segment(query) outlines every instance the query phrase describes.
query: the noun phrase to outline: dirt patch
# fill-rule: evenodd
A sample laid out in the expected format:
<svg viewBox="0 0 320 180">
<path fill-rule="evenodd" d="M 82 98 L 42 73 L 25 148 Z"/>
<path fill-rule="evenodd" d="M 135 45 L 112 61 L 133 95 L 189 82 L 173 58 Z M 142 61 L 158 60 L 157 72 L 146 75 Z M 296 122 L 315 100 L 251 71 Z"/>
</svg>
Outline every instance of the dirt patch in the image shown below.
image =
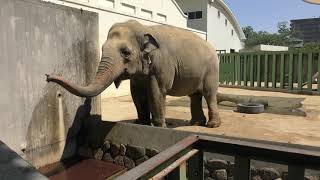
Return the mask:
<svg viewBox="0 0 320 180">
<path fill-rule="evenodd" d="M 271 92 L 245 90 L 226 88 L 218 88 L 221 93 L 243 96 L 270 97 L 270 108 L 265 113 L 259 114 L 243 114 L 234 112 L 234 104 L 225 102 L 219 106 L 219 109 L 222 120 L 222 125 L 218 128 L 210 128 L 195 126 L 189 126 L 189 121 L 191 118 L 189 103 L 189 98 L 185 97 L 167 97 L 166 121 L 169 128 L 174 128 L 179 130 L 232 136 L 237 137 L 249 138 L 273 141 L 316 146 L 320 146 L 320 132 L 318 127 L 320 127 L 320 96 L 311 96 Z M 102 99 L 102 115 L 104 120 L 109 121 L 128 121 L 133 122 L 137 117 L 135 108 L 130 95 L 121 97 Z M 207 117 L 207 110 L 205 107 L 204 112 Z M 302 110 L 305 115 L 300 112 L 292 112 Z"/>
</svg>

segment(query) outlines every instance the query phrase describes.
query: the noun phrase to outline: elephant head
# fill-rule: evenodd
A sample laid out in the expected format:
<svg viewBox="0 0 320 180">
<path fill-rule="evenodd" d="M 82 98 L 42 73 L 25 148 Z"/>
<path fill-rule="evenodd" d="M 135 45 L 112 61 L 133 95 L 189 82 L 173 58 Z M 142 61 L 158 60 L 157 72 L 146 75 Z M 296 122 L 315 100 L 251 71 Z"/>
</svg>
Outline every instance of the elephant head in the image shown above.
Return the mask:
<svg viewBox="0 0 320 180">
<path fill-rule="evenodd" d="M 82 97 L 93 97 L 98 95 L 114 82 L 117 89 L 122 80 L 128 79 L 136 75 L 145 75 L 149 73 L 149 67 L 151 62 L 149 53 L 159 48 L 157 41 L 153 35 L 149 32 L 147 27 L 135 21 L 131 20 L 126 22 L 113 25 L 109 32 L 107 40 L 103 45 L 101 59 L 96 76 L 90 84 L 86 86 L 77 85 L 64 79 L 63 77 L 51 75 L 47 75 L 47 82 L 54 82 L 60 85 L 73 94 Z"/>
</svg>

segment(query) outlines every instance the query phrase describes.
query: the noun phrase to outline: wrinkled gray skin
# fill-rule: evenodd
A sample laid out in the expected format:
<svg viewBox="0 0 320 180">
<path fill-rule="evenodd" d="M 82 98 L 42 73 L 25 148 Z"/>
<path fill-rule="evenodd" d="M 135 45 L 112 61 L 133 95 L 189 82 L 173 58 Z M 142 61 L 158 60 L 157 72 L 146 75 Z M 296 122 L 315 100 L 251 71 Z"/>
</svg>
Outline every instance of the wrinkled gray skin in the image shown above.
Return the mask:
<svg viewBox="0 0 320 180">
<path fill-rule="evenodd" d="M 121 81 L 126 79 L 130 79 L 132 97 L 138 113 L 138 123 L 143 124 L 165 127 L 165 103 L 166 95 L 177 96 L 189 96 L 191 99 L 191 112 L 192 116 L 191 125 L 206 125 L 209 127 L 218 127 L 221 123 L 217 107 L 217 97 L 219 66 L 218 58 L 215 49 L 208 44 L 207 42 L 196 35 L 188 31 L 165 25 L 149 26 L 145 26 L 135 21 L 131 20 L 126 22 L 113 25 L 109 32 L 108 37 L 102 48 L 102 57 L 95 80 L 85 87 L 74 84 L 63 79 L 62 77 L 47 75 L 47 82 L 51 81 L 59 84 L 75 95 L 83 97 L 91 97 L 99 94 L 114 82 L 117 88 Z M 207 125 L 206 120 L 202 107 L 202 97 L 204 97 L 208 105 L 209 119 Z"/>
</svg>

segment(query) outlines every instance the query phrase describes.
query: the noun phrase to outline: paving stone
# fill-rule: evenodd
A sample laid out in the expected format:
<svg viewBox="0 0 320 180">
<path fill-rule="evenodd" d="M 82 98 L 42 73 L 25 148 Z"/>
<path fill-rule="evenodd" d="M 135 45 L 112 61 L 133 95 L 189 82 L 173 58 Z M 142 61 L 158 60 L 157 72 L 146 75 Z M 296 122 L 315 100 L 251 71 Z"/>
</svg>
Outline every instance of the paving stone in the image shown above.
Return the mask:
<svg viewBox="0 0 320 180">
<path fill-rule="evenodd" d="M 227 169 L 228 167 L 228 162 L 224 160 L 213 159 L 209 159 L 208 161 L 207 159 L 207 167 L 210 171 L 222 169 Z"/>
<path fill-rule="evenodd" d="M 126 148 L 126 155 L 134 160 L 140 159 L 141 158 L 145 156 L 146 154 L 146 149 L 144 147 L 131 145 L 127 145 Z"/>
<path fill-rule="evenodd" d="M 126 146 L 122 144 L 120 144 L 120 155 L 125 156 L 126 152 Z"/>
<path fill-rule="evenodd" d="M 273 180 L 281 177 L 279 172 L 276 169 L 272 168 L 261 168 L 257 170 L 257 174 L 264 180 Z"/>
<path fill-rule="evenodd" d="M 253 180 L 264 180 L 259 176 L 254 176 L 250 179 Z"/>
<path fill-rule="evenodd" d="M 227 180 L 227 173 L 226 169 L 222 169 L 218 170 L 214 170 L 212 176 L 213 176 L 215 180 Z"/>
<path fill-rule="evenodd" d="M 152 149 L 148 149 L 147 147 L 146 151 L 146 155 L 149 157 L 152 157 L 160 153 L 159 152 L 158 150 L 153 148 Z"/>
<path fill-rule="evenodd" d="M 102 148 L 104 152 L 108 152 L 110 149 L 111 145 L 109 141 L 107 140 L 106 140 L 103 145 Z"/>
<path fill-rule="evenodd" d="M 111 155 L 110 153 L 105 153 L 102 159 L 104 161 L 113 162 L 114 160 Z"/>
<path fill-rule="evenodd" d="M 111 143 L 110 148 L 110 150 L 112 157 L 115 157 L 119 155 L 120 153 L 120 144 L 115 143 Z"/>
<path fill-rule="evenodd" d="M 102 149 L 103 148 L 99 148 L 95 150 L 94 153 L 94 158 L 98 160 L 101 160 L 103 157 L 104 153 Z"/>
<path fill-rule="evenodd" d="M 135 167 L 135 162 L 130 158 L 126 156 L 124 156 L 124 164 L 126 168 L 131 169 Z"/>
<path fill-rule="evenodd" d="M 124 161 L 124 156 L 118 156 L 114 158 L 115 165 L 116 164 L 120 166 L 125 166 Z"/>
</svg>

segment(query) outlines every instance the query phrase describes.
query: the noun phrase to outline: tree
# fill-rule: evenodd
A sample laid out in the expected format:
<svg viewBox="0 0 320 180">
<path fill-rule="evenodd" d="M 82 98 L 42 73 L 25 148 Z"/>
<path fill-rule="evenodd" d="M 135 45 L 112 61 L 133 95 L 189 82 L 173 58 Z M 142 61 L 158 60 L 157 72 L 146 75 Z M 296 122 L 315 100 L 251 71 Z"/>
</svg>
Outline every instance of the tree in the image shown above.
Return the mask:
<svg viewBox="0 0 320 180">
<path fill-rule="evenodd" d="M 278 24 L 278 33 L 269 33 L 265 31 L 260 31 L 256 32 L 251 26 L 244 27 L 243 30 L 246 37 L 247 38 L 245 42 L 246 48 L 250 48 L 257 45 L 262 44 L 273 45 L 284 46 L 288 46 L 289 44 L 289 42 L 291 31 L 288 27 L 288 22 L 281 22 L 279 23 Z"/>
</svg>

